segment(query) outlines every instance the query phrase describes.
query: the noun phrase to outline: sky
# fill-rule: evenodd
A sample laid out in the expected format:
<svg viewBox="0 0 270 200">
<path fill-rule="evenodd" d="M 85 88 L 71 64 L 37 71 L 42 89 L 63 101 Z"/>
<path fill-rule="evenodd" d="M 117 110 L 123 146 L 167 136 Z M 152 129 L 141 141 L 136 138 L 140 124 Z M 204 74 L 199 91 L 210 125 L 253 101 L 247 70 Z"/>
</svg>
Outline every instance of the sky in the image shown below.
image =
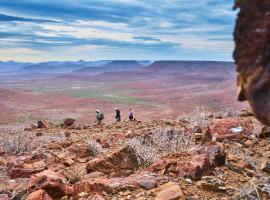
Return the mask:
<svg viewBox="0 0 270 200">
<path fill-rule="evenodd" d="M 234 47 L 232 34 L 235 22 L 236 12 L 231 10 L 234 0 L 0 0 L 0 60 L 5 61 L 9 60 L 30 62 L 53 61 L 82 60 L 196 60 L 216 60 L 231 61 Z"/>
</svg>

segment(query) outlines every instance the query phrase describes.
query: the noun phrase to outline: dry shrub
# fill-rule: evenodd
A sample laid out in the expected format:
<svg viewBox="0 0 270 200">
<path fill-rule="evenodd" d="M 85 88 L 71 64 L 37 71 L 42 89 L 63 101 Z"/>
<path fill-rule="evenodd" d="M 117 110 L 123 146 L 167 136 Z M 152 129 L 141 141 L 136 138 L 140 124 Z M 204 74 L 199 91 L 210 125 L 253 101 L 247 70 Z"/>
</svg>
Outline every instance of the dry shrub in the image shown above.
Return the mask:
<svg viewBox="0 0 270 200">
<path fill-rule="evenodd" d="M 91 156 L 95 156 L 94 157 L 99 155 L 104 154 L 104 150 L 100 144 L 94 140 L 87 138 L 86 137 L 86 141 L 88 145 L 89 151 Z"/>
<path fill-rule="evenodd" d="M 4 150 L 6 153 L 21 154 L 25 152 L 33 151 L 39 147 L 43 146 L 44 144 L 49 143 L 53 141 L 58 141 L 58 142 L 66 140 L 65 136 L 63 134 L 48 136 L 45 135 L 40 137 L 36 137 L 35 133 L 13 128 L 9 129 L 2 129 L 4 128 L 0 129 L 0 149 Z"/>
<path fill-rule="evenodd" d="M 196 144 L 192 141 L 191 136 L 182 133 L 177 129 L 172 128 L 168 128 L 164 130 L 156 129 L 152 134 L 134 138 L 127 140 L 124 144 L 131 146 L 134 150 L 137 156 L 140 165 L 146 167 L 150 165 L 159 159 L 171 153 L 175 153 L 181 151 L 185 151 L 194 146 Z"/>
<path fill-rule="evenodd" d="M 25 152 L 33 150 L 35 148 L 35 144 L 33 136 L 32 137 L 29 133 L 22 131 L 16 131 L 14 132 L 1 132 L 0 137 L 0 146 L 5 152 L 10 153 L 20 154 Z"/>
<path fill-rule="evenodd" d="M 203 132 L 201 133 L 205 133 L 207 129 L 207 128 L 211 122 L 212 120 L 211 114 L 212 115 L 210 112 L 208 112 L 202 108 L 196 108 L 195 112 L 194 110 L 194 115 L 196 123 L 196 124 L 200 129 Z"/>
</svg>

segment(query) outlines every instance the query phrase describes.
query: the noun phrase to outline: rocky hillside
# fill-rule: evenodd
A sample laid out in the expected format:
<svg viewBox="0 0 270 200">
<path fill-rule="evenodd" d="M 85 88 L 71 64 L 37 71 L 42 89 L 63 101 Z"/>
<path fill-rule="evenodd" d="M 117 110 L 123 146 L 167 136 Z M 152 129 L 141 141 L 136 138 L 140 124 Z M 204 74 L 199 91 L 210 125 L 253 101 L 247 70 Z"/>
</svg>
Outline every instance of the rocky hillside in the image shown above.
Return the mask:
<svg viewBox="0 0 270 200">
<path fill-rule="evenodd" d="M 54 199 L 146 199 L 166 200 L 179 199 L 270 199 L 270 178 L 269 180 L 270 166 L 269 154 L 270 148 L 270 128 L 264 128 L 247 110 L 237 113 L 224 113 L 208 114 L 200 111 L 193 116 L 180 117 L 176 120 L 166 120 L 146 122 L 136 121 L 97 125 L 78 125 L 74 119 L 67 119 L 60 125 L 52 125 L 43 120 L 22 130 L 2 128 L 0 135 L 1 154 L 0 161 L 0 199 L 11 199 L 45 200 Z"/>
</svg>

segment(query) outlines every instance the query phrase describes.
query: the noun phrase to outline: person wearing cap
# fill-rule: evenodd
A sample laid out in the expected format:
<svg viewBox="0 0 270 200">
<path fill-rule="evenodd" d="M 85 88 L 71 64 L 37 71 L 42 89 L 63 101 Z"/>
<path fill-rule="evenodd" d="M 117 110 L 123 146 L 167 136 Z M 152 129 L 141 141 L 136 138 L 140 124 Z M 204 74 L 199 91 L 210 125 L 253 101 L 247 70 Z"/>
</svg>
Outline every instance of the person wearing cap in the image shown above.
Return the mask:
<svg viewBox="0 0 270 200">
<path fill-rule="evenodd" d="M 121 114 L 119 109 L 117 108 L 115 108 L 115 112 L 116 112 L 115 118 L 116 122 L 120 122 L 121 120 Z"/>
<path fill-rule="evenodd" d="M 104 114 L 101 112 L 99 111 L 101 110 L 96 110 L 96 115 L 97 123 L 99 126 L 104 118 Z"/>
</svg>

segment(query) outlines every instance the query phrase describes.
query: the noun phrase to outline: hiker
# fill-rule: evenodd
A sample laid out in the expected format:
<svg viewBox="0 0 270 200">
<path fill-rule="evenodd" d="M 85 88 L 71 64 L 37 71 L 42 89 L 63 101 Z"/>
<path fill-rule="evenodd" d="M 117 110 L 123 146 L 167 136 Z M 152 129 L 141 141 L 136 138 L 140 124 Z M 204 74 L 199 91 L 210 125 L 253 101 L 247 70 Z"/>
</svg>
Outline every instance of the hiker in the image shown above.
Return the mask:
<svg viewBox="0 0 270 200">
<path fill-rule="evenodd" d="M 97 123 L 99 126 L 104 118 L 104 114 L 98 110 L 96 110 L 96 115 Z"/>
<path fill-rule="evenodd" d="M 121 121 L 121 117 L 120 110 L 117 108 L 115 108 L 116 115 L 115 116 L 116 122 L 120 122 Z"/>
<path fill-rule="evenodd" d="M 128 117 L 130 121 L 134 120 L 134 113 L 131 107 L 130 110 L 128 114 Z"/>
</svg>

